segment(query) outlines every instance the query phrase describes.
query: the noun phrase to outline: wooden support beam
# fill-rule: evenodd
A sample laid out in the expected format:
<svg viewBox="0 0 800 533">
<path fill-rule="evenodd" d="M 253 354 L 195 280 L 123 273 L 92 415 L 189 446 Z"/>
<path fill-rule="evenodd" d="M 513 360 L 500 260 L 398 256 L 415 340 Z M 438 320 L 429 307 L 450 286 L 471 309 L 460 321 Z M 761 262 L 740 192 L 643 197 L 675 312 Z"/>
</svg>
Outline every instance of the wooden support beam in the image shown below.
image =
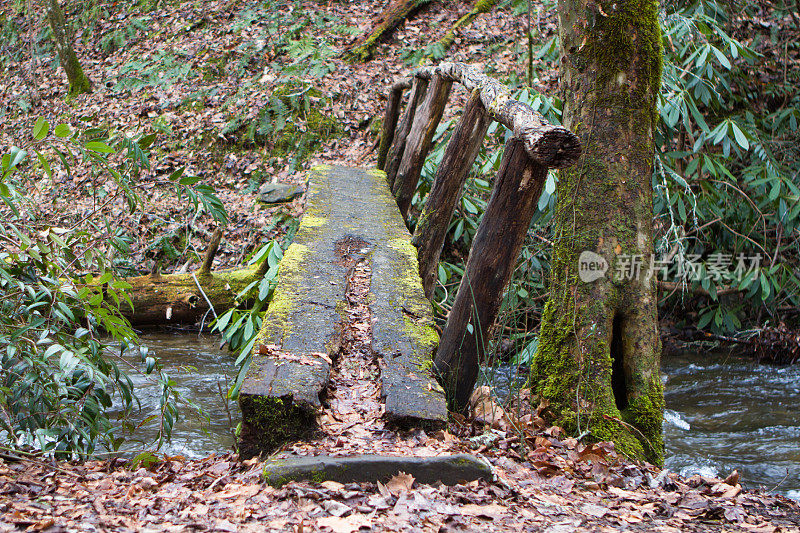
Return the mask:
<svg viewBox="0 0 800 533">
<path fill-rule="evenodd" d="M 387 104 L 383 122 L 378 155 L 377 168 L 381 170 L 385 170 L 386 159 L 394 137 L 399 115 L 399 110 L 403 92 L 406 89 L 410 87 L 410 80 L 404 80 L 394 84 L 391 88 Z"/>
<path fill-rule="evenodd" d="M 392 190 L 403 218 L 407 221 L 411 201 L 419 179 L 433 136 L 440 121 L 452 86 L 451 80 L 435 74 L 431 80 L 424 103 L 414 118 L 414 122 L 408 135 L 404 152 L 394 180 Z"/>
<path fill-rule="evenodd" d="M 581 147 L 579 138 L 564 127 L 552 125 L 540 114 L 527 105 L 512 98 L 506 86 L 488 76 L 473 66 L 462 63 L 442 63 L 435 67 L 423 67 L 415 71 L 415 77 L 429 79 L 438 75 L 461 84 L 469 91 L 479 89 L 483 104 L 494 119 L 513 131 L 515 137 L 523 141 L 527 152 L 532 159 L 549 168 L 565 168 L 575 163 L 580 155 Z"/>
<path fill-rule="evenodd" d="M 533 215 L 536 211 L 539 197 L 547 176 L 547 167 L 530 158 L 522 141 L 512 138 L 507 142 L 490 200 L 473 242 L 462 281 L 442 335 L 434 364 L 435 369 L 446 391 L 451 409 L 463 410 L 466 406 L 477 377 L 480 362 L 484 355 L 489 332 L 499 310 L 504 292 L 511 278 L 517 258 Z"/>
<path fill-rule="evenodd" d="M 414 78 L 412 83 L 411 90 L 408 101 L 401 120 L 396 130 L 393 141 L 388 153 L 385 168 L 389 190 L 392 190 L 396 174 L 405 149 L 407 138 L 412 126 L 417 107 L 427 90 L 428 84 L 428 80 L 421 78 Z"/>
<path fill-rule="evenodd" d="M 469 172 L 477 156 L 491 120 L 481 101 L 479 91 L 474 90 L 445 150 L 442 161 L 437 170 L 432 187 L 414 232 L 412 243 L 417 247 L 420 266 L 420 274 L 426 296 L 430 299 L 433 295 L 439 259 L 451 218 Z"/>
</svg>

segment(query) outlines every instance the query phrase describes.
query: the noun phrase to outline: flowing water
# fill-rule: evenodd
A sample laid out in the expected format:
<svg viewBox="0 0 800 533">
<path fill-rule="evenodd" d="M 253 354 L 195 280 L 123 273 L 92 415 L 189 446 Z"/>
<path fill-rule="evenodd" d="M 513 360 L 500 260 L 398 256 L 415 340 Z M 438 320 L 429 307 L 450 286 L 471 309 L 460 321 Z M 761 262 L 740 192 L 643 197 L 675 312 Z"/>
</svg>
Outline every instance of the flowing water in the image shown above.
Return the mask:
<svg viewBox="0 0 800 533">
<path fill-rule="evenodd" d="M 687 353 L 664 358 L 662 369 L 666 381 L 665 394 L 667 410 L 665 414 L 666 468 L 687 476 L 696 473 L 723 477 L 738 468 L 744 487 L 753 489 L 761 487 L 800 500 L 800 365 L 777 367 L 757 364 L 749 360 L 723 354 Z M 224 391 L 235 375 L 234 358 L 228 351 L 219 351 L 217 337 L 191 335 L 146 334 L 141 337 L 141 342 L 160 358 L 166 371 L 177 383 L 177 388 L 188 398 L 201 405 L 210 417 L 210 423 L 186 415 L 175 425 L 172 442 L 162 451 L 196 457 L 230 450 L 233 444 L 231 425 L 220 388 Z M 523 378 L 503 367 L 484 370 L 484 379 L 492 384 L 500 394 L 525 382 Z M 159 389 L 140 377 L 133 377 L 143 405 L 140 419 L 158 411 Z M 156 434 L 159 421 L 151 420 L 138 434 L 143 440 Z M 239 419 L 238 406 L 229 404 L 234 427 Z"/>
<path fill-rule="evenodd" d="M 175 388 L 184 397 L 201 406 L 209 420 L 193 415 L 190 409 L 181 408 L 181 416 L 174 426 L 171 441 L 160 450 L 170 455 L 182 455 L 195 458 L 233 450 L 234 440 L 228 415 L 229 410 L 233 426 L 237 425 L 240 417 L 237 405 L 233 401 L 227 406 L 220 389 L 225 392 L 236 377 L 235 356 L 226 350 L 219 350 L 219 337 L 193 334 L 161 334 L 149 333 L 140 336 L 140 344 L 149 348 L 149 354 L 160 359 L 164 371 L 176 384 Z M 131 373 L 130 375 L 142 404 L 137 420 L 143 420 L 152 415 L 158 415 L 161 390 L 159 386 L 141 374 Z M 156 416 L 137 430 L 134 436 L 147 443 L 157 436 L 160 422 Z M 139 364 L 139 355 L 130 355 L 130 362 Z"/>
<path fill-rule="evenodd" d="M 663 359 L 662 372 L 666 377 L 665 394 L 666 408 L 664 429 L 667 453 L 665 467 L 685 475 L 697 473 L 724 477 L 735 468 L 740 472 L 743 486 L 750 489 L 761 487 L 800 500 L 800 365 L 781 367 L 757 364 L 747 359 L 723 354 L 686 353 Z"/>
</svg>

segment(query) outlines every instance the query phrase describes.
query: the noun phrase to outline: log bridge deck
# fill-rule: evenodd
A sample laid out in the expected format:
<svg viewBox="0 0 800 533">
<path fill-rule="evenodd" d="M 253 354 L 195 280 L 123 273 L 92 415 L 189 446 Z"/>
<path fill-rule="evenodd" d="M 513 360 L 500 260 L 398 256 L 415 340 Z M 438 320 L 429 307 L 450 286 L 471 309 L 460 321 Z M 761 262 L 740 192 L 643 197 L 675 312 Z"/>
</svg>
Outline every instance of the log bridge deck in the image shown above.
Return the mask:
<svg viewBox="0 0 800 533">
<path fill-rule="evenodd" d="M 240 404 L 243 416 L 240 449 L 241 456 L 248 457 L 274 450 L 288 442 L 309 437 L 318 429 L 316 420 L 331 372 L 331 360 L 337 356 L 347 318 L 343 312 L 348 281 L 348 256 L 358 256 L 369 261 L 372 271 L 369 303 L 373 318 L 372 347 L 381 364 L 380 378 L 385 420 L 399 426 L 443 427 L 447 418 L 444 391 L 432 377 L 431 369 L 433 352 L 438 342 L 430 303 L 425 297 L 420 279 L 415 248 L 382 172 L 342 167 L 320 167 L 311 172 L 306 211 L 294 241 L 284 255 L 275 292 L 256 342 L 252 362 L 240 392 Z"/>
</svg>

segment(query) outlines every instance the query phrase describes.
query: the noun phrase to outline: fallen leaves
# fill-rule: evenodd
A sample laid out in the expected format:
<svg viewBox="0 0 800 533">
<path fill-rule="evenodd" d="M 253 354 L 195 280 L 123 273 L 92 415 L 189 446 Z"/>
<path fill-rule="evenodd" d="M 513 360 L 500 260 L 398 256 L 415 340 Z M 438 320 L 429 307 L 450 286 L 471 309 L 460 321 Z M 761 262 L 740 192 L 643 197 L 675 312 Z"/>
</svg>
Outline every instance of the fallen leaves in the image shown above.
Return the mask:
<svg viewBox="0 0 800 533">
<path fill-rule="evenodd" d="M 410 491 L 414 483 L 415 479 L 412 475 L 400 472 L 389 480 L 385 485 L 390 494 L 398 497 L 401 493 Z"/>
</svg>

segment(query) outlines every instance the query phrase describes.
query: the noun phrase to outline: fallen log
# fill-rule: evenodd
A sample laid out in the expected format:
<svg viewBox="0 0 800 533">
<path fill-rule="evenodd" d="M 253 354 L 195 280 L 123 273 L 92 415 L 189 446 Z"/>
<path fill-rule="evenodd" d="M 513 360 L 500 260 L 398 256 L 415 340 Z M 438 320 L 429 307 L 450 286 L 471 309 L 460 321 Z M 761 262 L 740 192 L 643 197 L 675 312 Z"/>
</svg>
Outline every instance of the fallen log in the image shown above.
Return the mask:
<svg viewBox="0 0 800 533">
<path fill-rule="evenodd" d="M 499 0 L 477 0 L 470 12 L 458 19 L 442 38 L 438 42 L 441 48 L 440 53 L 443 55 L 451 47 L 455 40 L 457 31 L 470 24 L 481 14 L 491 11 L 497 4 Z"/>
<path fill-rule="evenodd" d="M 373 22 L 371 31 L 368 31 L 344 51 L 343 57 L 347 60 L 364 62 L 371 59 L 378 41 L 381 37 L 390 32 L 410 15 L 421 7 L 430 2 L 430 0 L 392 0 Z"/>
<path fill-rule="evenodd" d="M 242 269 L 207 272 L 162 275 L 161 274 L 124 278 L 132 286 L 128 291 L 133 307 L 123 304 L 119 307 L 121 312 L 134 326 L 140 327 L 144 326 L 193 324 L 210 312 L 209 301 L 217 314 L 244 303 L 237 300 L 237 295 L 250 284 L 259 279 L 257 265 Z"/>
</svg>

